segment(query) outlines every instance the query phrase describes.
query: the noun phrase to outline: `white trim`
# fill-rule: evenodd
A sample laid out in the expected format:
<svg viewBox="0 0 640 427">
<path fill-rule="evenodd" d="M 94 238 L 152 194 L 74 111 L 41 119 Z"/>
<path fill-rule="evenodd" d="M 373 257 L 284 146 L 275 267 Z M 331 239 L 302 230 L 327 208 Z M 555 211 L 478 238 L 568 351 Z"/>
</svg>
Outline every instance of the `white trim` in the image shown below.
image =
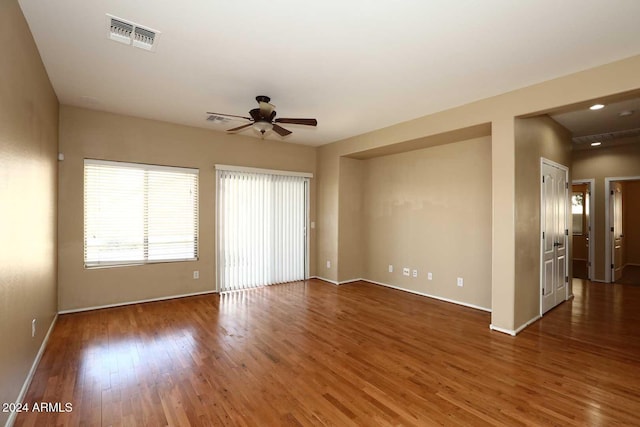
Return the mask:
<svg viewBox="0 0 640 427">
<path fill-rule="evenodd" d="M 154 164 L 138 163 L 119 161 L 111 161 L 86 158 L 84 160 L 84 164 L 103 165 L 124 168 L 131 168 L 141 170 L 161 171 L 180 172 L 190 174 L 199 175 L 199 168 L 192 168 L 172 166 L 158 165 Z"/>
<path fill-rule="evenodd" d="M 32 381 L 37 367 L 46 348 L 47 343 L 56 323 L 59 314 L 56 313 L 44 338 L 34 360 L 17 398 L 15 403 L 20 404 L 23 402 L 29 387 Z M 16 412 L 11 412 L 4 427 L 11 427 L 14 423 L 18 413 Z"/>
<path fill-rule="evenodd" d="M 318 276 L 313 276 L 309 279 L 315 279 L 322 280 L 337 286 L 355 282 L 361 281 L 394 289 L 430 298 L 445 302 L 451 303 L 475 309 L 487 312 L 491 312 L 491 308 L 482 307 L 477 305 L 459 301 L 447 298 L 425 293 L 404 288 L 399 287 L 385 283 L 363 278 L 352 279 L 340 282 L 328 279 Z"/>
<path fill-rule="evenodd" d="M 526 328 L 527 327 L 538 320 L 541 319 L 542 316 L 538 315 L 528 321 L 523 324 L 514 331 L 516 335 Z"/>
<path fill-rule="evenodd" d="M 611 209 L 610 202 L 611 182 L 622 181 L 640 180 L 640 176 L 628 176 L 626 177 L 605 177 L 604 181 L 605 197 L 605 241 L 605 283 L 612 283 L 611 265 L 612 261 L 611 233 L 610 229 L 613 225 L 610 211 Z"/>
<path fill-rule="evenodd" d="M 215 263 L 214 280 L 215 290 L 219 293 L 221 288 L 220 284 L 221 282 L 220 273 L 221 271 L 220 264 L 221 266 L 219 245 L 220 235 L 220 216 L 219 212 L 220 208 L 220 178 L 218 173 L 215 173 L 215 194 L 213 195 L 215 207 L 214 211 L 214 251 Z"/>
<path fill-rule="evenodd" d="M 305 253 L 304 262 L 305 266 L 304 271 L 304 277 L 305 281 L 309 276 L 310 266 L 310 188 L 310 183 L 308 179 L 304 183 L 305 210 L 304 214 L 305 232 Z"/>
<path fill-rule="evenodd" d="M 504 328 L 498 327 L 492 324 L 489 325 L 490 330 L 499 332 L 513 336 L 517 335 L 516 334 L 515 330 L 508 329 Z"/>
<path fill-rule="evenodd" d="M 499 327 L 492 324 L 490 325 L 490 329 L 499 332 L 513 336 L 515 336 L 533 323 L 542 318 L 542 316 L 538 315 L 523 324 L 515 330 Z"/>
<path fill-rule="evenodd" d="M 477 305 L 459 301 L 447 298 L 425 293 L 408 289 L 395 286 L 381 282 L 376 281 L 369 279 L 364 278 L 359 280 L 365 281 L 374 284 L 387 287 L 398 290 L 442 301 L 459 305 L 483 311 L 488 312 L 493 311 L 489 308 L 483 307 Z"/>
<path fill-rule="evenodd" d="M 490 325 L 490 329 L 499 332 L 513 336 L 515 336 L 533 323 L 537 321 L 543 317 L 539 315 L 537 315 L 531 319 L 523 324 L 515 330 L 499 327 L 492 324 Z"/>
<path fill-rule="evenodd" d="M 359 278 L 354 278 L 356 279 L 351 279 L 343 281 L 340 281 L 339 284 L 342 285 L 351 283 L 359 281 L 366 281 L 365 279 Z"/>
<path fill-rule="evenodd" d="M 327 282 L 334 285 L 339 286 L 340 284 L 339 282 L 329 279 L 319 276 L 312 276 L 308 278 L 311 279 L 315 279 Z"/>
<path fill-rule="evenodd" d="M 313 178 L 313 173 L 301 172 L 288 171 L 267 169 L 248 167 L 230 165 L 216 164 L 215 167 L 216 170 L 221 170 L 254 173 L 265 174 L 278 175 L 293 176 L 309 178 Z"/>
<path fill-rule="evenodd" d="M 587 184 L 590 196 L 589 199 L 589 222 L 588 226 L 589 228 L 588 232 L 589 238 L 589 250 L 587 262 L 590 263 L 588 270 L 589 280 L 594 281 L 595 277 L 595 247 L 596 243 L 595 236 L 595 219 L 596 215 L 595 208 L 596 189 L 594 177 L 589 179 L 581 179 L 573 180 L 571 184 Z M 573 246 L 572 248 L 572 256 L 573 254 Z"/>
<path fill-rule="evenodd" d="M 141 300 L 130 301 L 104 305 L 79 308 L 74 309 L 62 310 L 57 313 L 62 314 L 66 314 L 89 311 L 131 305 L 144 303 L 161 301 L 196 296 L 217 293 L 217 290 L 210 290 L 212 291 L 207 291 L 184 294 L 175 295 Z"/>
<path fill-rule="evenodd" d="M 542 157 L 539 159 L 541 160 L 541 164 L 544 163 L 551 166 L 564 170 L 568 172 L 568 167 L 566 166 L 546 158 Z"/>
</svg>

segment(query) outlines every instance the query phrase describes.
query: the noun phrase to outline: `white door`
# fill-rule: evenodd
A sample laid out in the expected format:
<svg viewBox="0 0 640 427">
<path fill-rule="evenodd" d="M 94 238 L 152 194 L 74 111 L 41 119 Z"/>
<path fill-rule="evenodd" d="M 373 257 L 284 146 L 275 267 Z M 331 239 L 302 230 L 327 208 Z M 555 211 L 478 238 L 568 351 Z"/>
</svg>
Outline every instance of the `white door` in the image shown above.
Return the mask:
<svg viewBox="0 0 640 427">
<path fill-rule="evenodd" d="M 567 298 L 568 277 L 567 272 L 567 252 L 568 230 L 567 222 L 568 202 L 568 174 L 567 169 L 560 166 L 547 163 L 543 161 L 542 166 L 541 215 L 542 241 L 541 278 L 541 313 L 545 313 Z"/>
<path fill-rule="evenodd" d="M 592 263 L 591 256 L 590 240 L 591 236 L 590 207 L 591 189 L 591 185 L 587 183 L 587 189 L 585 193 L 584 205 L 585 219 L 585 229 L 587 261 L 587 277 L 590 281 L 592 279 L 591 268 Z"/>
<path fill-rule="evenodd" d="M 623 218 L 622 209 L 623 205 L 622 186 L 622 182 L 613 182 L 611 185 L 611 204 L 612 222 L 613 226 L 611 227 L 612 241 L 612 266 L 611 264 L 613 282 L 616 282 L 622 276 L 624 251 Z"/>
</svg>

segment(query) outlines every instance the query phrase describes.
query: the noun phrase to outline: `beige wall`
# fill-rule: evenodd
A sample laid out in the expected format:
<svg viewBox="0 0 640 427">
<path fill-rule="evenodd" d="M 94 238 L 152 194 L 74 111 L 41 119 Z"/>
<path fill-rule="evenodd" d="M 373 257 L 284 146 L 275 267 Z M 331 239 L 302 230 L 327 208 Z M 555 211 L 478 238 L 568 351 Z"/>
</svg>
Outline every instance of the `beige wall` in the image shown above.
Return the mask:
<svg viewBox="0 0 640 427">
<path fill-rule="evenodd" d="M 322 215 L 317 215 L 316 229 L 317 241 L 316 251 L 317 255 L 316 272 L 317 276 L 333 281 L 338 282 L 338 233 L 339 181 L 338 177 L 340 165 L 339 157 L 325 150 L 318 150 L 318 161 L 317 168 L 318 174 L 317 189 L 317 212 L 322 212 Z M 329 262 L 331 267 L 326 267 Z"/>
<path fill-rule="evenodd" d="M 553 161 L 569 168 L 571 161 L 571 133 L 547 116 L 525 119 L 515 119 L 516 166 L 515 187 L 516 194 L 515 217 L 516 226 L 515 255 L 515 326 L 523 325 L 540 314 L 540 243 L 541 229 L 540 225 L 541 157 Z M 571 259 L 570 253 L 567 259 Z"/>
<path fill-rule="evenodd" d="M 57 310 L 56 277 L 56 223 L 58 103 L 27 25 L 16 1 L 0 1 L 0 49 L 2 56 L 0 63 L 0 237 L 0 335 L 2 342 L 0 353 L 0 402 L 15 402 Z M 31 337 L 31 320 L 36 318 L 36 337 Z M 0 411 L 0 425 L 4 425 L 9 415 Z"/>
<path fill-rule="evenodd" d="M 594 230 L 592 230 L 592 242 L 595 242 L 595 267 L 594 280 L 604 281 L 606 264 L 605 250 L 606 240 L 609 236 L 605 222 L 605 191 L 606 193 L 604 179 L 608 177 L 629 177 L 640 176 L 640 144 L 629 144 L 609 147 L 605 147 L 589 150 L 577 150 L 573 152 L 572 167 L 572 179 L 596 179 L 592 195 L 595 204 L 594 221 Z"/>
<path fill-rule="evenodd" d="M 624 183 L 623 208 L 623 231 L 625 243 L 625 264 L 640 265 L 640 181 L 628 181 Z"/>
<path fill-rule="evenodd" d="M 339 161 L 340 172 L 339 191 L 339 243 L 338 278 L 340 282 L 363 278 L 365 254 L 367 244 L 364 232 L 364 218 L 363 201 L 364 197 L 363 186 L 363 165 L 364 161 L 350 158 L 341 157 Z"/>
<path fill-rule="evenodd" d="M 94 111 L 63 105 L 60 112 L 60 151 L 64 153 L 66 159 L 60 163 L 59 186 L 59 310 L 68 310 L 156 298 L 215 290 L 215 164 L 224 164 L 315 173 L 316 163 L 316 150 L 310 147 L 217 132 L 196 128 Z M 198 168 L 200 187 L 199 261 L 180 262 L 97 269 L 83 269 L 83 158 L 136 162 Z M 311 179 L 310 220 L 315 222 L 315 179 Z M 315 274 L 315 232 L 311 230 L 311 274 Z M 193 270 L 201 272 L 198 280 L 193 279 Z"/>
<path fill-rule="evenodd" d="M 374 281 L 487 309 L 491 308 L 491 140 L 489 136 L 476 139 L 366 160 L 364 178 L 364 211 L 365 243 L 359 247 L 366 255 L 364 277 Z M 403 267 L 419 270 L 417 278 L 403 276 Z M 464 287 L 458 287 L 456 283 L 457 277 L 464 278 Z M 427 272 L 433 272 L 433 281 L 427 281 Z M 394 265 L 394 271 L 389 273 L 388 264 Z"/>
<path fill-rule="evenodd" d="M 491 123 L 492 152 L 492 325 L 510 332 L 522 325 L 515 324 L 529 315 L 529 303 L 516 305 L 516 227 L 515 214 L 517 194 L 515 190 L 516 166 L 515 117 L 542 113 L 564 106 L 586 106 L 592 99 L 640 89 L 640 55 L 628 59 L 556 79 L 452 109 L 427 115 L 423 117 L 320 147 L 318 168 L 320 177 L 318 192 L 318 234 L 324 237 L 318 240 L 318 260 L 339 259 L 339 205 L 336 191 L 339 187 L 339 158 L 343 156 L 355 157 L 358 153 L 369 152 L 389 146 L 457 130 Z M 326 271 L 319 265 L 319 275 L 337 279 L 337 275 Z M 524 307 L 525 313 L 515 313 Z"/>
</svg>

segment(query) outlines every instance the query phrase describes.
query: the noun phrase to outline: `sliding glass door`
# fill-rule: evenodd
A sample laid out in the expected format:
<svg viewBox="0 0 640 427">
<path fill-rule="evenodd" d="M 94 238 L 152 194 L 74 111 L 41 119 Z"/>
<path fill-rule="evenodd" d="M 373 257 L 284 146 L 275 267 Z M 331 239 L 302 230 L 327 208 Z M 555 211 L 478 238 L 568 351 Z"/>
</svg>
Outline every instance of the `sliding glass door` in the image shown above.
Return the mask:
<svg viewBox="0 0 640 427">
<path fill-rule="evenodd" d="M 217 166 L 217 237 L 218 283 L 220 291 L 238 290 L 305 279 L 307 267 L 307 223 L 308 177 L 303 174 L 287 175 L 283 173 L 261 173 L 245 168 L 238 170 Z"/>
</svg>

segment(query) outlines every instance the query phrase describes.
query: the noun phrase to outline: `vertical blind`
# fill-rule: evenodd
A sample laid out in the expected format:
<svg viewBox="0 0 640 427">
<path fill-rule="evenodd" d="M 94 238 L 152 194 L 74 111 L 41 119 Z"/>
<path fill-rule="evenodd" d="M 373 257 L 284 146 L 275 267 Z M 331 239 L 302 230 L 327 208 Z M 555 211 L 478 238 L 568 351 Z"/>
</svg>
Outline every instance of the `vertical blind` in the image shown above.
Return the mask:
<svg viewBox="0 0 640 427">
<path fill-rule="evenodd" d="M 85 159 L 84 165 L 84 262 L 86 267 L 192 260 L 198 259 L 198 170 L 183 168 Z"/>
<path fill-rule="evenodd" d="M 307 203 L 307 178 L 300 176 L 290 176 L 218 169 L 218 262 L 220 291 L 244 289 L 259 286 L 301 280 L 305 279 Z"/>
</svg>

